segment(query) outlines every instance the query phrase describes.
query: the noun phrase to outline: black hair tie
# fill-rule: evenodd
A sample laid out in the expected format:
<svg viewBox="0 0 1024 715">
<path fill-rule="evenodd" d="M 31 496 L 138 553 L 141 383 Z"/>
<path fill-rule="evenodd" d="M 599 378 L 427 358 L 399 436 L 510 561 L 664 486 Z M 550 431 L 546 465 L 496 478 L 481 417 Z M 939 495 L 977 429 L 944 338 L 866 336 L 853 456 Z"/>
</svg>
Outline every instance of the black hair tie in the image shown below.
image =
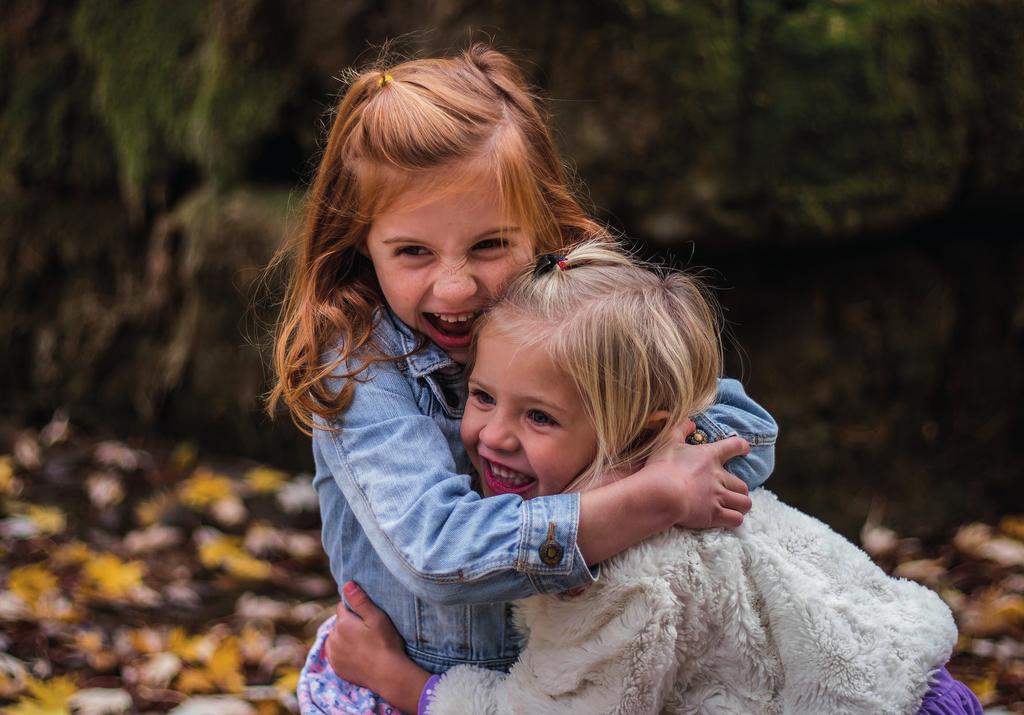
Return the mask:
<svg viewBox="0 0 1024 715">
<path fill-rule="evenodd" d="M 547 273 L 557 268 L 564 271 L 568 268 L 568 262 L 565 256 L 555 253 L 541 254 L 537 259 L 533 272 L 536 277 Z"/>
</svg>

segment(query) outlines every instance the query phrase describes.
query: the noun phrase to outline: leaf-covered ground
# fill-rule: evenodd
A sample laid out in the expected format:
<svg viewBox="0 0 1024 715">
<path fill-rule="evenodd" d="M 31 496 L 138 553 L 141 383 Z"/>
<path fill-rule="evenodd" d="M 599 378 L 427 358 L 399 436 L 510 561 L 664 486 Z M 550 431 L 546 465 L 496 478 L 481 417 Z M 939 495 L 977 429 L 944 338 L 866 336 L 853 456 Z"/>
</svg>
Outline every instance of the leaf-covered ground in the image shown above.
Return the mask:
<svg viewBox="0 0 1024 715">
<path fill-rule="evenodd" d="M 294 684 L 316 626 L 334 609 L 335 592 L 319 542 L 319 523 L 310 476 L 289 474 L 251 462 L 206 459 L 187 443 L 168 450 L 141 449 L 119 441 L 93 441 L 79 436 L 60 414 L 42 429 L 19 431 L 0 444 L 0 703 L 10 715 L 154 713 L 249 715 L 295 712 Z M 925 583 L 938 591 L 955 612 L 962 635 L 950 668 L 995 712 L 1024 712 L 1024 517 L 1006 517 L 998 524 L 965 524 L 945 543 L 927 547 L 870 521 L 861 533 L 864 547 L 889 572 Z"/>
</svg>

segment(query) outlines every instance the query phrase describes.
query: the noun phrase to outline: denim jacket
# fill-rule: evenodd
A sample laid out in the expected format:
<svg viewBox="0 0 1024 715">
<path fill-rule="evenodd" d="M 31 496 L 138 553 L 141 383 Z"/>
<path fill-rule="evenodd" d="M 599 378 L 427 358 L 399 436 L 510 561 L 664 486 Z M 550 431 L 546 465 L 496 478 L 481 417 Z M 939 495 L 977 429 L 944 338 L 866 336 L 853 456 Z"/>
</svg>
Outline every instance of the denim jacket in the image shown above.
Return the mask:
<svg viewBox="0 0 1024 715">
<path fill-rule="evenodd" d="M 414 353 L 418 339 L 395 315 L 383 310 L 374 331 L 380 348 L 393 355 L 413 354 L 402 360 L 374 364 L 359 376 L 351 405 L 331 428 L 314 430 L 315 485 L 321 507 L 323 543 L 337 584 L 354 579 L 389 616 L 404 640 L 410 657 L 427 671 L 440 672 L 462 663 L 504 671 L 518 656 L 518 643 L 506 601 L 548 592 L 558 592 L 592 582 L 598 573 L 586 565 L 576 544 L 580 496 L 574 493 L 523 500 L 518 495 L 500 495 L 484 499 L 471 488 L 472 467 L 458 435 L 466 394 L 443 389 L 438 373 L 455 365 L 446 353 L 432 343 Z M 768 478 L 773 466 L 776 426 L 769 414 L 748 398 L 736 380 L 721 380 L 717 403 L 694 421 L 710 442 L 737 433 L 752 444 L 749 455 L 729 461 L 727 467 L 754 489 Z M 551 537 L 551 527 L 564 556 L 552 566 L 541 560 L 540 549 Z"/>
</svg>

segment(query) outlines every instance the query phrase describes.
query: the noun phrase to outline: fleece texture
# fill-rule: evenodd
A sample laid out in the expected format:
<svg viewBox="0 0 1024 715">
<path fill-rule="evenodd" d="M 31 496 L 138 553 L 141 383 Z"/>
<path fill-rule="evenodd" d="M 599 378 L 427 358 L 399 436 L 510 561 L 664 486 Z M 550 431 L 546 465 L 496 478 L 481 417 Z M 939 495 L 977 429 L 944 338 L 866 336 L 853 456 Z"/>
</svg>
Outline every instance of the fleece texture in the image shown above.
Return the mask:
<svg viewBox="0 0 1024 715">
<path fill-rule="evenodd" d="M 577 596 L 541 595 L 518 602 L 515 621 L 527 639 L 519 660 L 507 675 L 462 665 L 447 672 L 436 687 L 428 715 L 459 715 L 649 713 L 910 715 L 916 712 L 935 672 L 948 660 L 958 634 L 949 609 L 933 591 L 913 582 L 886 576 L 862 551 L 821 522 L 786 505 L 767 490 L 752 493 L 753 506 L 739 530 L 671 530 L 622 553 L 604 565 L 599 581 Z"/>
</svg>

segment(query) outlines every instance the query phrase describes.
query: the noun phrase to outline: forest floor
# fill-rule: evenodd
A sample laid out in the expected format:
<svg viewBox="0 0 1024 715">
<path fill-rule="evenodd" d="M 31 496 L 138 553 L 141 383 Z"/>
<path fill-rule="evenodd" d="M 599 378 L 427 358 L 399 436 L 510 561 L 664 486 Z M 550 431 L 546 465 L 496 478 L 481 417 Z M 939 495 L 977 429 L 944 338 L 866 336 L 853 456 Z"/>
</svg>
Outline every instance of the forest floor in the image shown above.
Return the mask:
<svg viewBox="0 0 1024 715">
<path fill-rule="evenodd" d="M 243 459 L 207 458 L 187 443 L 164 449 L 85 438 L 60 414 L 44 428 L 14 431 L 0 446 L 0 708 L 11 715 L 151 713 L 254 715 L 296 712 L 295 684 L 317 624 L 333 612 L 337 593 L 320 546 L 317 506 L 310 475 L 290 474 Z M 888 572 L 924 583 L 938 592 L 955 614 L 961 635 L 949 670 L 966 682 L 991 712 L 1024 712 L 1024 517 L 1007 516 L 995 524 L 970 523 L 952 531 L 943 543 L 924 544 L 869 521 L 861 532 L 862 547 Z"/>
</svg>

